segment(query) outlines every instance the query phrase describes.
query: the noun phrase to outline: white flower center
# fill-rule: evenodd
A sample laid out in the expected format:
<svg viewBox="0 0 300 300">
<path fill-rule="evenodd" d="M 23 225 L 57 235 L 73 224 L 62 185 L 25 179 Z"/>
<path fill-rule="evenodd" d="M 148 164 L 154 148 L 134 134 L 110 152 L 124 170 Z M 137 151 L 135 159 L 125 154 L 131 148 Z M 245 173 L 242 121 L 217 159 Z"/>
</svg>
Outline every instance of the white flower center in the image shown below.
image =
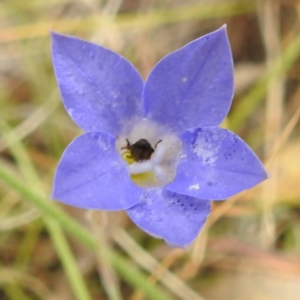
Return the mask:
<svg viewBox="0 0 300 300">
<path fill-rule="evenodd" d="M 137 122 L 130 122 L 125 131 L 116 141 L 116 148 L 121 157 L 128 163 L 128 171 L 133 181 L 138 185 L 142 187 L 151 187 L 162 186 L 167 184 L 174 180 L 176 173 L 176 169 L 179 156 L 181 152 L 181 142 L 179 138 L 166 128 L 150 121 L 146 119 L 143 119 Z"/>
</svg>

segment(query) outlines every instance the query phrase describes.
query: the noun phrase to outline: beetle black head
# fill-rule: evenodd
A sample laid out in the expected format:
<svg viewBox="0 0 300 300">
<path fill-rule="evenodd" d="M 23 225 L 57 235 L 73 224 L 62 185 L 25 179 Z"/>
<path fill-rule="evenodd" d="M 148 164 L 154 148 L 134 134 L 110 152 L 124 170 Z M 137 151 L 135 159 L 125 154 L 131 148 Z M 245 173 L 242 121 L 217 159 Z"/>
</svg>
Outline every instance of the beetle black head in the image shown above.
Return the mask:
<svg viewBox="0 0 300 300">
<path fill-rule="evenodd" d="M 131 145 L 129 145 L 129 147 L 131 154 L 132 158 L 136 161 L 148 160 L 151 156 L 154 151 L 154 150 L 149 142 L 145 139 L 140 139 L 135 143 Z"/>
</svg>

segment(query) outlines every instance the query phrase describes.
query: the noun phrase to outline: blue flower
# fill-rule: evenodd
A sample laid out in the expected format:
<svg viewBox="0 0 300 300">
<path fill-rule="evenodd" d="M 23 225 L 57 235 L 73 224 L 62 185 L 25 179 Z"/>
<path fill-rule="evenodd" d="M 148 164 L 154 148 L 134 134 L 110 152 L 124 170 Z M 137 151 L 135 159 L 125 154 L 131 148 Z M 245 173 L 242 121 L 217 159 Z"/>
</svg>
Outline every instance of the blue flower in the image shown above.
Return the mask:
<svg viewBox="0 0 300 300">
<path fill-rule="evenodd" d="M 223 200 L 239 192 L 252 187 L 267 178 L 267 174 L 260 161 L 249 147 L 234 133 L 218 127 L 226 115 L 230 107 L 233 95 L 233 62 L 225 25 L 218 30 L 193 41 L 182 48 L 170 54 L 157 63 L 144 83 L 135 68 L 126 59 L 106 48 L 76 38 L 55 33 L 52 34 L 53 62 L 57 80 L 66 110 L 75 123 L 86 132 L 74 140 L 64 152 L 56 171 L 52 196 L 64 203 L 85 209 L 118 210 L 125 210 L 134 223 L 142 229 L 155 237 L 162 238 L 172 246 L 184 247 L 190 244 L 197 236 L 210 212 L 210 200 Z"/>
</svg>

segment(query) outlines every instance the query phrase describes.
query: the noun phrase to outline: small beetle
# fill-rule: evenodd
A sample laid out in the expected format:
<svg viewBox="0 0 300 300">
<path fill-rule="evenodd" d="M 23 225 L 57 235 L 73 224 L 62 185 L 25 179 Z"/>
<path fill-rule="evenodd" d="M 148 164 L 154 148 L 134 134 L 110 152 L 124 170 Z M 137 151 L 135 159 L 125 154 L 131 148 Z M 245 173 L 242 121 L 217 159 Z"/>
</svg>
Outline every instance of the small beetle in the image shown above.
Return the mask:
<svg viewBox="0 0 300 300">
<path fill-rule="evenodd" d="M 126 149 L 130 151 L 131 155 L 132 156 L 128 158 L 133 158 L 135 162 L 136 161 L 141 161 L 150 159 L 151 155 L 153 154 L 154 150 L 149 142 L 145 139 L 141 139 L 139 140 L 135 143 L 131 145 L 128 139 L 126 139 L 127 143 L 127 145 L 126 146 L 121 148 L 121 150 L 124 149 Z M 155 149 L 157 145 L 160 141 L 155 145 Z"/>
</svg>

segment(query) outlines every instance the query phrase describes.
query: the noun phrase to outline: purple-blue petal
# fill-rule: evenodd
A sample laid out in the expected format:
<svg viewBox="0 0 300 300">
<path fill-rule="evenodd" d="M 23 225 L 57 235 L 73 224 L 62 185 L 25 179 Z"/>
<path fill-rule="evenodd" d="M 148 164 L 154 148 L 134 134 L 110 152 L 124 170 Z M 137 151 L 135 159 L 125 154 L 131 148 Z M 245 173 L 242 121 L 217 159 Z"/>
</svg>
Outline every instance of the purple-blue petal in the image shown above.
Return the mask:
<svg viewBox="0 0 300 300">
<path fill-rule="evenodd" d="M 138 202 L 143 190 L 135 185 L 131 180 L 124 163 L 116 151 L 114 138 L 105 134 L 99 133 L 87 133 L 80 136 L 71 143 L 65 151 L 57 168 L 55 176 L 52 197 L 64 203 L 74 206 L 87 209 L 119 210 L 126 209 L 133 206 Z"/>
<path fill-rule="evenodd" d="M 52 51 L 53 63 L 57 81 L 62 95 L 64 106 L 74 122 L 86 131 L 99 131 L 116 136 L 121 130 L 125 121 L 135 116 L 141 115 L 141 98 L 143 86 L 143 82 L 140 76 L 134 67 L 126 59 L 110 50 L 92 43 L 73 37 L 52 33 Z"/>
<path fill-rule="evenodd" d="M 146 81 L 143 96 L 143 101 L 144 116 L 155 121 L 166 124 L 175 131 L 179 132 L 183 132 L 188 129 L 206 126 L 218 126 L 227 114 L 230 107 L 233 95 L 233 61 L 225 25 L 218 30 L 202 37 L 188 44 L 182 48 L 170 54 L 161 60 L 154 68 Z"/>
<path fill-rule="evenodd" d="M 244 141 L 235 134 L 225 129 L 214 127 L 203 128 L 190 130 L 184 133 L 181 137 L 183 144 L 182 157 L 179 163 L 175 180 L 166 187 L 167 190 L 203 199 L 214 200 L 222 200 L 234 195 L 244 190 L 251 188 L 266 179 L 268 175 L 261 162 L 255 154 Z"/>
<path fill-rule="evenodd" d="M 202 228 L 210 212 L 210 201 L 198 199 L 156 188 L 146 191 L 142 196 L 140 202 L 136 205 L 127 210 L 129 216 L 138 227 L 157 238 L 163 238 L 169 245 L 179 247 L 185 247 L 191 244 L 195 239 Z"/>
</svg>

